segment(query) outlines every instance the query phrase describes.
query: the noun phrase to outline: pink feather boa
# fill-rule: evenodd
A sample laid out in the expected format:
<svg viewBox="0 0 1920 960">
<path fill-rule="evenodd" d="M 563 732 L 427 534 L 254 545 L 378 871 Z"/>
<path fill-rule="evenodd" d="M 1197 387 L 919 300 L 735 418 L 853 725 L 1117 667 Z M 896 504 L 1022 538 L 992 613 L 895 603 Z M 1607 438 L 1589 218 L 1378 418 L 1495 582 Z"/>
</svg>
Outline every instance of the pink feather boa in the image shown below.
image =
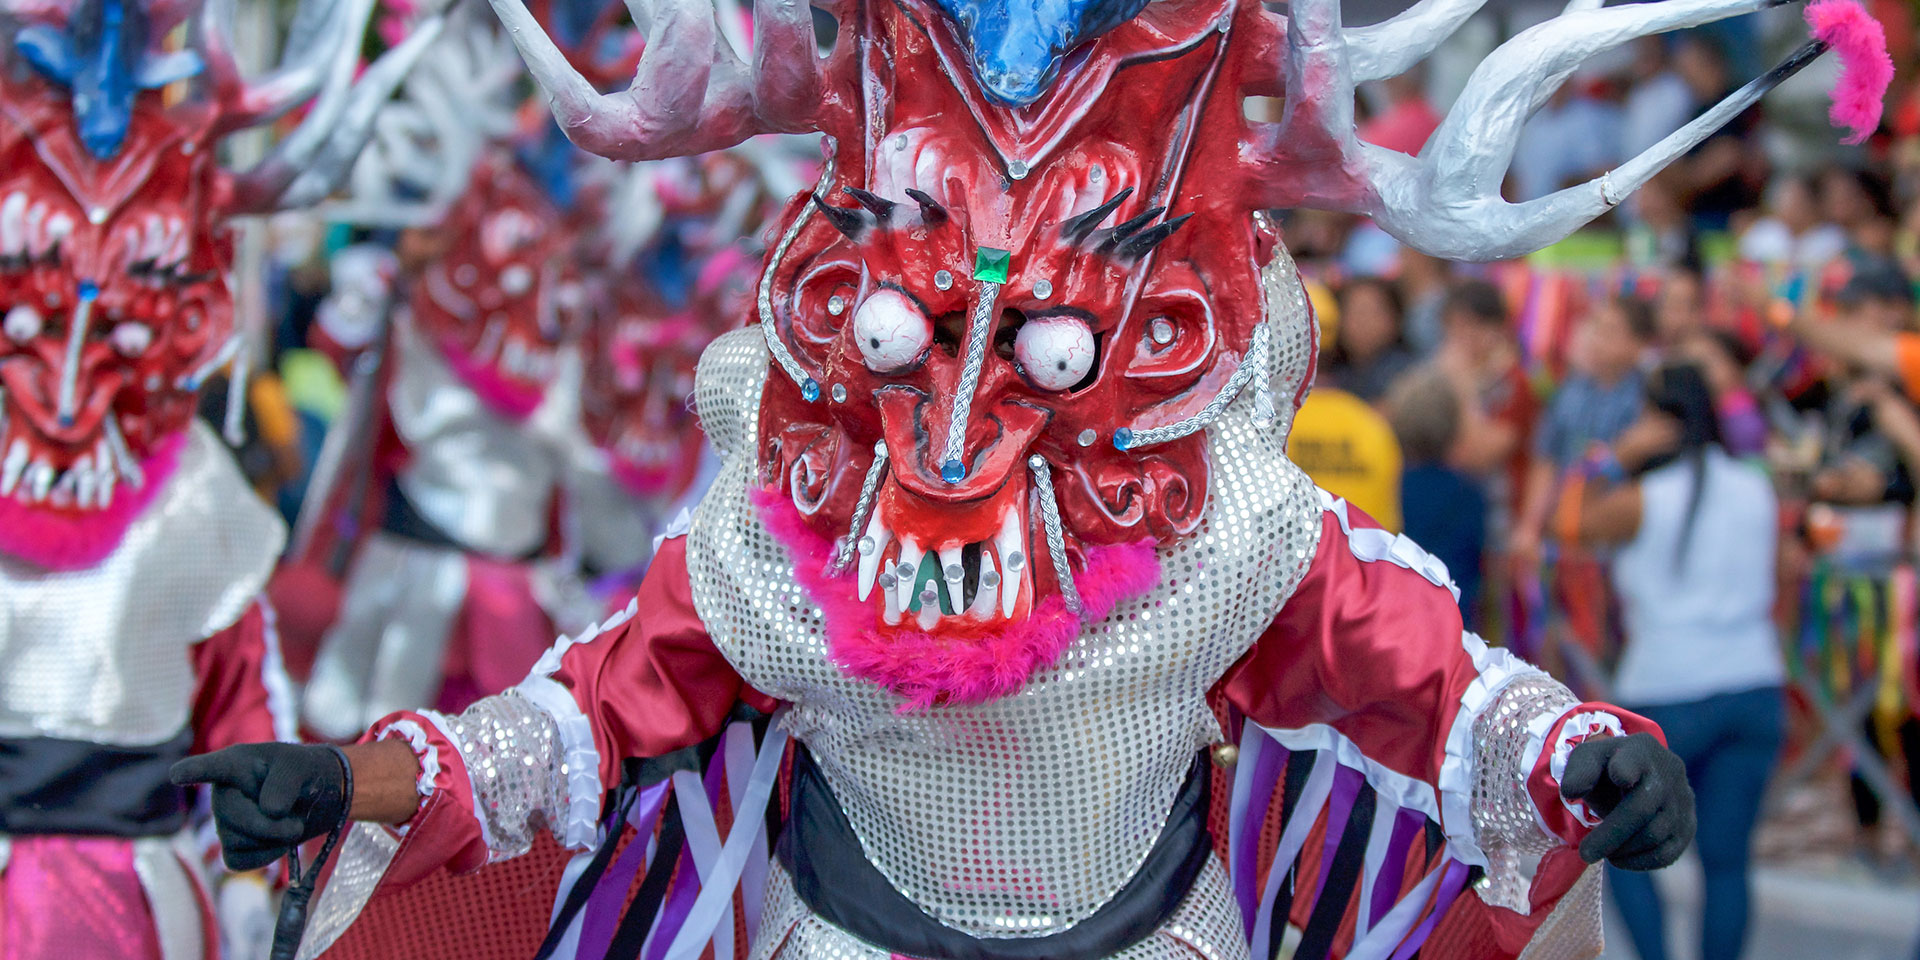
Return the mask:
<svg viewBox="0 0 1920 960">
<path fill-rule="evenodd" d="M 116 484 L 113 501 L 105 509 L 85 510 L 26 504 L 14 497 L 0 497 L 0 551 L 48 570 L 69 571 L 87 568 L 103 560 L 115 549 L 133 522 L 144 513 L 175 470 L 187 437 L 184 431 L 162 439 L 142 465 L 146 483 L 137 490 L 123 480 Z"/>
<path fill-rule="evenodd" d="M 833 546 L 807 526 L 789 499 L 775 490 L 757 490 L 751 495 L 768 529 L 793 554 L 796 579 L 823 612 L 830 656 L 843 671 L 875 682 L 904 698 L 899 713 L 920 711 L 942 703 L 983 703 L 1018 693 L 1036 672 L 1055 665 L 1087 624 L 1102 621 L 1119 601 L 1146 591 L 1160 582 L 1160 566 L 1152 539 L 1088 549 L 1086 570 L 1074 576 L 1083 604 L 1083 615 L 1071 614 L 1058 594 L 1043 599 L 1024 621 L 1000 628 L 936 635 L 908 627 L 886 628 L 877 624 L 872 604 L 857 600 L 853 575 L 829 576 L 826 572 Z"/>
<path fill-rule="evenodd" d="M 513 421 L 523 421 L 539 407 L 545 396 L 545 387 L 514 380 L 493 366 L 480 363 L 455 345 L 443 342 L 441 347 L 444 358 L 455 375 L 479 397 L 485 406 L 503 418 Z"/>
<path fill-rule="evenodd" d="M 1831 93 L 1830 123 L 1851 130 L 1844 143 L 1855 144 L 1865 141 L 1879 126 L 1886 92 L 1894 76 L 1894 66 L 1889 55 L 1883 26 L 1864 10 L 1856 0 L 1819 0 L 1805 8 L 1804 15 L 1814 37 L 1824 42 L 1835 51 L 1841 62 L 1841 72 Z"/>
</svg>

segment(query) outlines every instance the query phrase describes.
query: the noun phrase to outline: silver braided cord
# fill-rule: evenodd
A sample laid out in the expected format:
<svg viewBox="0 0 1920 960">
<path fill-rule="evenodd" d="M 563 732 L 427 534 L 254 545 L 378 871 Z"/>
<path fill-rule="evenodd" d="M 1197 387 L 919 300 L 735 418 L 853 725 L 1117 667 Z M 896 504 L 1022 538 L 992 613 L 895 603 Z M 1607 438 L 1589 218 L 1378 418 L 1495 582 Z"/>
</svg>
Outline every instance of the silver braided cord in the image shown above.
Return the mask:
<svg viewBox="0 0 1920 960">
<path fill-rule="evenodd" d="M 567 772 L 558 728 L 552 717 L 526 698 L 511 692 L 481 699 L 458 716 L 447 718 L 447 732 L 454 737 L 470 778 L 491 862 L 517 857 L 531 849 L 537 830 L 563 828 L 568 807 Z"/>
<path fill-rule="evenodd" d="M 1474 835 L 1489 862 L 1481 897 L 1488 903 L 1527 913 L 1532 864 L 1563 841 L 1541 828 L 1526 784 L 1533 769 L 1528 761 L 1529 723 L 1542 716 L 1558 716 L 1579 703 L 1566 687 L 1543 673 L 1529 672 L 1511 680 L 1475 721 L 1473 730 L 1472 815 Z"/>
<path fill-rule="evenodd" d="M 857 545 L 869 520 L 877 488 L 888 468 L 889 454 L 884 441 L 876 441 L 874 449 L 874 460 L 866 474 L 851 518 L 847 535 L 837 547 L 830 571 L 834 576 L 844 572 L 851 564 L 855 555 Z"/>
<path fill-rule="evenodd" d="M 1157 427 L 1126 431 L 1124 443 L 1118 442 L 1121 435 L 1116 434 L 1116 446 L 1125 451 L 1179 439 L 1205 429 L 1221 416 L 1246 385 L 1257 378 L 1262 386 L 1256 396 L 1255 419 L 1261 422 L 1270 422 L 1275 414 L 1270 388 L 1266 385 L 1271 336 L 1269 325 L 1264 322 L 1255 327 L 1247 351 L 1240 364 L 1216 396 L 1198 413 L 1173 423 Z"/>
<path fill-rule="evenodd" d="M 943 479 L 950 483 L 958 483 L 965 475 L 965 438 L 972 403 L 978 387 L 985 351 L 1001 285 L 994 282 L 986 281 L 981 283 L 970 322 L 966 357 L 956 392 L 941 466 Z M 947 472 L 956 464 L 960 465 L 956 476 Z"/>
<path fill-rule="evenodd" d="M 817 399 L 819 387 L 799 364 L 780 337 L 772 305 L 772 288 L 774 277 L 785 255 L 813 213 L 816 204 L 808 203 L 803 206 L 774 249 L 765 267 L 758 287 L 757 304 L 763 334 L 769 350 L 776 362 L 789 377 L 805 391 L 809 382 L 814 384 L 809 401 Z M 834 160 L 830 155 L 824 163 L 820 179 L 813 190 L 816 197 L 832 182 L 835 170 Z"/>
<path fill-rule="evenodd" d="M 1064 601 L 1068 610 L 1077 615 L 1082 613 L 1083 607 L 1066 555 L 1063 529 L 1047 462 L 1038 455 L 1029 458 L 1028 464 L 1036 486 L 1048 550 Z"/>
</svg>

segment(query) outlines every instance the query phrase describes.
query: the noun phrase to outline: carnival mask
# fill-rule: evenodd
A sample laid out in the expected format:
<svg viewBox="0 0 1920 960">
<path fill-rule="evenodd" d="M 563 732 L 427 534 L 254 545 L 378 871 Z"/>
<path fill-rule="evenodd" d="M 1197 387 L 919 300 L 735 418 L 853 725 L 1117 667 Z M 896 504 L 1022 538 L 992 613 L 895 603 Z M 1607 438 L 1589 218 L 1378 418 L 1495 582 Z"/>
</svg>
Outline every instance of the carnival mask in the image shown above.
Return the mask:
<svg viewBox="0 0 1920 960">
<path fill-rule="evenodd" d="M 529 415 L 540 403 L 558 368 L 558 349 L 569 327 L 554 274 L 556 256 L 565 245 L 559 215 L 535 184 L 504 150 L 496 150 L 475 167 L 469 188 L 452 206 L 441 229 L 448 240 L 445 253 L 424 269 L 412 299 L 414 320 L 431 342 L 436 343 L 456 373 L 498 414 L 517 419 Z"/>
<path fill-rule="evenodd" d="M 0 196 L 0 381 L 5 400 L 0 429 L 0 549 L 56 566 L 90 562 L 109 550 L 171 470 L 203 380 L 238 350 L 223 267 L 230 259 L 230 240 L 206 218 L 208 203 L 229 187 L 202 139 L 206 125 L 182 127 L 149 97 L 133 110 L 117 153 L 97 160 L 56 102 L 26 113 L 49 122 L 8 132 Z"/>
</svg>

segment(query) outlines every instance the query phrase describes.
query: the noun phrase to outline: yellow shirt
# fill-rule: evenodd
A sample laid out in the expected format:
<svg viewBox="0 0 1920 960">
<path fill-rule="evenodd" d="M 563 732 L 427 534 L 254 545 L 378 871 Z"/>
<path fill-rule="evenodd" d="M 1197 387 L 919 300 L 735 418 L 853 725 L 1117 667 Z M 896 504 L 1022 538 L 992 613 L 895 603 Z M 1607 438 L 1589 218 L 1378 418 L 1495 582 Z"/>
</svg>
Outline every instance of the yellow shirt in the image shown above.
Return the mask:
<svg viewBox="0 0 1920 960">
<path fill-rule="evenodd" d="M 1289 440 L 1288 454 L 1317 484 L 1361 509 L 1388 530 L 1398 533 L 1402 528 L 1400 497 L 1402 459 L 1397 439 L 1385 418 L 1368 404 L 1348 392 L 1326 386 L 1316 386 L 1298 411 Z"/>
</svg>

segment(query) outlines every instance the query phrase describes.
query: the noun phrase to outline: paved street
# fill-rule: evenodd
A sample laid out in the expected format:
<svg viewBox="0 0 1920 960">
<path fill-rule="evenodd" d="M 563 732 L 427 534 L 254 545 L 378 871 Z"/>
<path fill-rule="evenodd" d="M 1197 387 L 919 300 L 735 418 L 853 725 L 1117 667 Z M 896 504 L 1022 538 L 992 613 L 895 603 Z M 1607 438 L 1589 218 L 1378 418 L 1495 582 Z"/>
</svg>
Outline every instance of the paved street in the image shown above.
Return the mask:
<svg viewBox="0 0 1920 960">
<path fill-rule="evenodd" d="M 1889 881 L 1856 864 L 1846 863 L 1823 868 L 1770 865 L 1761 867 L 1756 880 L 1755 929 L 1743 960 L 1915 960 L 1920 951 L 1920 883 Z M 1667 917 L 1670 960 L 1698 960 L 1699 865 L 1691 855 L 1659 877 L 1669 905 Z M 1608 947 L 1603 960 L 1636 960 L 1625 930 L 1609 907 Z"/>
</svg>

